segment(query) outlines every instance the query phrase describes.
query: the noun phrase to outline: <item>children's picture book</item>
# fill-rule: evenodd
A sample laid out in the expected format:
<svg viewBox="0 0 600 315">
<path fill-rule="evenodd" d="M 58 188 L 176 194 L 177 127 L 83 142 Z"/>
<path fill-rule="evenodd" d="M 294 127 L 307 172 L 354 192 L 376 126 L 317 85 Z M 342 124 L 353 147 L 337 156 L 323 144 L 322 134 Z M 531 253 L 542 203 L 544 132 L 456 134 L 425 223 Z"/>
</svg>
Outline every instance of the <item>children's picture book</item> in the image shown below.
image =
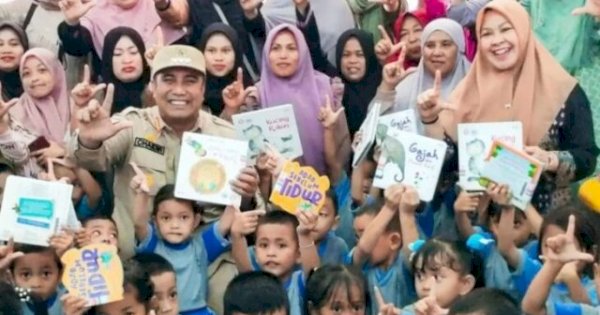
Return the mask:
<svg viewBox="0 0 600 315">
<path fill-rule="evenodd" d="M 92 244 L 79 249 L 73 248 L 67 251 L 61 258 L 64 268 L 62 275 L 62 283 L 70 294 L 86 299 L 88 303 L 87 306 L 92 306 L 106 304 L 123 299 L 123 267 L 115 246 L 104 244 Z"/>
<path fill-rule="evenodd" d="M 330 186 L 330 182 L 327 176 L 321 176 L 311 167 L 306 166 L 302 167 L 299 163 L 295 162 L 289 161 L 284 166 L 274 186 L 270 199 L 271 202 L 289 213 L 295 214 L 297 210 L 304 211 L 309 211 L 318 213 L 325 201 L 326 193 Z"/>
<path fill-rule="evenodd" d="M 376 102 L 373 106 L 370 111 L 369 111 L 358 132 L 361 136 L 361 140 L 356 146 L 353 158 L 352 165 L 355 169 L 366 157 L 375 141 L 377 126 L 381 105 L 381 103 Z"/>
<path fill-rule="evenodd" d="M 268 143 L 278 150 L 282 155 L 288 159 L 295 159 L 304 155 L 293 108 L 291 104 L 279 106 L 233 115 L 232 119 L 238 138 L 243 139 L 248 141 L 250 159 L 255 160 L 264 148 L 265 144 Z"/>
<path fill-rule="evenodd" d="M 75 217 L 71 198 L 73 186 L 59 182 L 51 182 L 17 176 L 9 176 L 7 179 L 0 211 L 0 240 L 8 240 L 12 237 L 15 243 L 21 243 L 42 246 L 48 246 L 48 239 L 62 228 L 78 223 Z"/>
<path fill-rule="evenodd" d="M 381 153 L 379 158 L 373 183 L 375 187 L 384 189 L 394 184 L 399 183 L 412 186 L 418 191 L 421 200 L 426 201 L 431 201 L 436 190 L 442 166 L 444 161 L 447 148 L 447 144 L 442 141 L 411 133 L 402 131 L 398 131 L 397 137 L 387 137 L 382 141 L 381 148 Z"/>
<path fill-rule="evenodd" d="M 479 181 L 485 164 L 485 160 L 494 140 L 500 140 L 522 150 L 523 144 L 522 122 L 493 122 L 491 123 L 471 123 L 458 125 L 459 176 L 459 183 L 462 189 L 469 191 L 484 191 L 485 187 L 481 186 Z"/>
<path fill-rule="evenodd" d="M 235 180 L 247 163 L 248 157 L 248 141 L 237 140 L 205 135 L 196 133 L 186 132 L 183 136 L 179 163 L 177 173 L 175 192 L 176 197 L 213 204 L 240 206 L 241 202 L 241 196 L 232 190 L 230 182 Z"/>
<path fill-rule="evenodd" d="M 376 144 L 381 145 L 382 141 L 387 137 L 397 137 L 397 131 L 403 131 L 413 133 L 418 133 L 416 120 L 416 112 L 412 109 L 406 110 L 387 115 L 381 116 L 378 120 L 378 124 L 376 130 Z"/>
<path fill-rule="evenodd" d="M 511 204 L 520 209 L 525 210 L 532 197 L 543 170 L 543 163 L 530 156 L 522 150 L 500 140 L 494 140 L 486 159 L 486 163 L 483 169 L 481 184 L 485 186 L 490 181 L 500 184 L 508 185 L 512 197 Z"/>
</svg>

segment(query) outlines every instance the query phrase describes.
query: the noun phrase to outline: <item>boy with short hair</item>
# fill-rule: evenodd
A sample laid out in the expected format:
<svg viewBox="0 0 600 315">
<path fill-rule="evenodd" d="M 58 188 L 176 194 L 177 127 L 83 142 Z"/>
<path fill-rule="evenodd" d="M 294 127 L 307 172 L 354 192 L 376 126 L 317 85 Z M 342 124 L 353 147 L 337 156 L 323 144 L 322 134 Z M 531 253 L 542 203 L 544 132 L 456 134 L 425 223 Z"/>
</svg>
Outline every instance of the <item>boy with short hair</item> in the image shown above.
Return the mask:
<svg viewBox="0 0 600 315">
<path fill-rule="evenodd" d="M 224 315 L 261 315 L 265 314 L 276 315 L 287 315 L 289 311 L 289 302 L 286 293 L 277 277 L 270 273 L 262 271 L 252 271 L 237 275 L 228 285 L 224 297 Z"/>
<path fill-rule="evenodd" d="M 313 237 L 317 221 L 316 213 L 298 211 L 296 216 L 280 210 L 274 210 L 259 218 L 258 213 L 244 212 L 237 212 L 231 230 L 232 254 L 241 273 L 253 270 L 249 255 L 245 236 L 256 231 L 256 241 L 255 250 L 257 262 L 261 270 L 272 273 L 284 284 L 290 303 L 290 315 L 302 315 L 302 301 L 304 294 L 304 287 L 306 276 L 312 269 L 319 266 L 319 258 Z M 299 262 L 302 266 L 301 271 L 295 268 Z"/>
<path fill-rule="evenodd" d="M 153 308 L 156 312 L 157 315 L 175 315 L 179 314 L 178 295 L 176 281 L 176 274 L 172 265 L 163 257 L 157 254 L 151 253 L 138 253 L 132 258 L 140 263 L 142 267 L 149 275 L 154 288 L 154 304 Z"/>
<path fill-rule="evenodd" d="M 407 263 L 409 258 L 410 251 L 407 246 L 419 238 L 416 224 L 415 211 L 419 204 L 418 194 L 414 188 L 397 184 L 389 187 L 385 192 L 385 202 L 367 206 L 355 216 L 354 227 L 359 238 L 358 244 L 352 251 L 349 258 L 354 265 L 362 268 L 369 283 L 369 293 L 372 301 L 376 301 L 376 294 L 373 287 L 378 287 L 384 300 L 397 306 L 402 307 L 416 301 L 416 294 L 414 290 L 413 279 Z M 377 315 L 378 311 L 377 306 L 372 306 L 370 314 Z M 382 204 L 382 207 L 376 207 Z"/>
<path fill-rule="evenodd" d="M 92 244 L 99 244 L 101 243 L 118 247 L 118 232 L 116 223 L 112 217 L 102 214 L 96 214 L 87 218 L 82 221 L 82 229 L 76 233 L 76 243 L 79 248 Z"/>
</svg>

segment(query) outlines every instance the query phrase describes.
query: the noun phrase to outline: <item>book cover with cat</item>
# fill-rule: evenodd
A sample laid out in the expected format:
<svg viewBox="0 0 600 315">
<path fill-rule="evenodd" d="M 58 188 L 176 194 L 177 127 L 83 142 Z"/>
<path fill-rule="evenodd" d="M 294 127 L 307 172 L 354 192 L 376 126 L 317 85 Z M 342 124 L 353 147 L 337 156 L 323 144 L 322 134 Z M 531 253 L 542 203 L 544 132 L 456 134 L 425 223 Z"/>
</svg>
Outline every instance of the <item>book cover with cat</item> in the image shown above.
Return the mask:
<svg viewBox="0 0 600 315">
<path fill-rule="evenodd" d="M 175 194 L 177 198 L 193 200 L 213 204 L 240 206 L 242 197 L 231 189 L 230 181 L 234 181 L 248 162 L 248 145 L 247 141 L 238 140 L 205 135 L 196 133 L 185 132 L 183 137 L 175 187 Z"/>
<path fill-rule="evenodd" d="M 8 240 L 12 237 L 16 243 L 21 243 L 42 246 L 49 246 L 48 239 L 63 227 L 77 228 L 73 226 L 79 223 L 76 219 L 71 199 L 73 186 L 60 182 L 52 182 L 17 176 L 8 176 L 6 183 L 0 213 L 0 240 Z"/>
<path fill-rule="evenodd" d="M 462 189 L 469 191 L 485 191 L 486 188 L 480 185 L 480 180 L 485 164 L 485 160 L 494 140 L 500 140 L 510 144 L 519 149 L 523 149 L 523 134 L 521 122 L 492 122 L 490 123 L 474 123 L 458 124 L 459 178 L 459 183 Z"/>
<path fill-rule="evenodd" d="M 436 190 L 441 170 L 445 157 L 447 146 L 445 142 L 438 140 L 403 131 L 398 131 L 397 136 L 392 137 L 388 136 L 383 139 L 380 147 L 381 151 L 373 182 L 373 186 L 384 189 L 394 184 L 399 183 L 412 186 L 418 191 L 420 199 L 424 201 L 431 201 Z"/>
<path fill-rule="evenodd" d="M 292 160 L 302 156 L 303 152 L 300 138 L 293 108 L 291 104 L 289 104 L 233 115 L 232 119 L 238 138 L 247 140 L 249 149 L 249 158 L 254 161 L 263 150 L 266 143 L 271 145 L 286 158 Z"/>
</svg>

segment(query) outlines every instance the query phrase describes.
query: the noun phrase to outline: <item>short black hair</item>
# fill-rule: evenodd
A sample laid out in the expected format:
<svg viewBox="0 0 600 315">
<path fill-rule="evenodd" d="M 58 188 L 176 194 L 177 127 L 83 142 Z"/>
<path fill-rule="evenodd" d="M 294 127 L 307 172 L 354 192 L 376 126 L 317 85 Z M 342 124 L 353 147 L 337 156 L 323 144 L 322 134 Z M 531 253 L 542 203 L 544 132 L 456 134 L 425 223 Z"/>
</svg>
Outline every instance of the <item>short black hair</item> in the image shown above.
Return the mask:
<svg viewBox="0 0 600 315">
<path fill-rule="evenodd" d="M 294 238 L 297 239 L 297 235 L 295 232 L 299 224 L 298 219 L 293 215 L 285 211 L 281 210 L 274 210 L 268 212 L 264 215 L 260 217 L 258 222 L 257 229 L 262 225 L 269 224 L 274 224 L 287 225 L 291 226 L 294 232 Z"/>
<path fill-rule="evenodd" d="M 117 225 L 115 220 L 110 216 L 103 213 L 96 213 L 91 216 L 84 218 L 81 222 L 82 226 L 85 227 L 91 221 L 99 220 L 103 220 L 110 221 L 117 229 Z"/>
<path fill-rule="evenodd" d="M 63 271 L 63 266 L 59 256 L 58 256 L 53 248 L 49 247 L 36 246 L 36 245 L 23 244 L 15 244 L 14 248 L 14 252 L 21 252 L 25 255 L 29 254 L 42 253 L 48 253 L 52 254 L 59 270 L 59 271 Z M 21 259 L 26 259 L 22 256 L 12 261 L 9 269 L 13 273 L 15 266 L 16 262 Z"/>
<path fill-rule="evenodd" d="M 139 261 L 134 257 L 123 263 L 124 278 L 123 285 L 125 291 L 131 290 L 133 287 L 136 291 L 136 300 L 148 306 L 154 293 L 154 289 L 150 279 L 150 275 L 145 269 L 140 261 Z"/>
<path fill-rule="evenodd" d="M 262 271 L 251 271 L 253 272 L 242 273 L 236 276 L 228 285 L 224 294 L 224 315 L 231 315 L 235 313 L 242 313 L 250 315 L 263 315 L 270 314 L 276 311 L 284 309 L 289 313 L 289 303 L 286 291 L 278 278 L 272 274 Z"/>
<path fill-rule="evenodd" d="M 448 314 L 449 315 L 471 314 L 476 313 L 484 315 L 518 315 L 522 313 L 517 302 L 508 294 L 500 289 L 492 288 L 479 288 L 458 299 L 451 307 Z"/>
<path fill-rule="evenodd" d="M 0 315 L 22 315 L 22 309 L 20 300 L 19 296 L 15 290 L 10 284 L 0 280 Z"/>
<path fill-rule="evenodd" d="M 194 214 L 203 214 L 203 208 L 196 202 L 189 200 L 177 198 L 174 193 L 175 189 L 175 185 L 171 184 L 167 184 L 159 189 L 155 197 L 154 196 L 153 204 L 152 215 L 155 216 L 157 215 L 158 209 L 161 203 L 165 201 L 171 200 L 175 200 L 181 202 L 188 202 L 191 206 Z"/>
<path fill-rule="evenodd" d="M 369 309 L 369 304 L 368 285 L 366 280 L 360 269 L 354 266 L 336 265 L 324 265 L 312 271 L 307 280 L 306 286 L 305 303 L 305 314 L 311 314 L 311 310 L 316 310 L 320 309 L 333 299 L 338 290 L 345 290 L 341 292 L 346 292 L 346 296 L 350 299 L 352 288 L 356 286 L 362 294 L 362 300 L 365 309 Z"/>
<path fill-rule="evenodd" d="M 132 258 L 141 264 L 142 268 L 148 273 L 150 277 L 161 274 L 166 272 L 170 272 L 175 273 L 175 270 L 170 262 L 162 256 L 154 253 L 138 253 Z"/>
<path fill-rule="evenodd" d="M 382 198 L 378 198 L 376 201 L 365 204 L 361 206 L 355 211 L 354 216 L 356 218 L 365 215 L 375 216 L 379 214 L 379 213 L 383 208 L 386 202 Z M 385 232 L 396 232 L 401 233 L 401 229 L 400 220 L 397 212 L 390 221 L 386 227 Z"/>
</svg>

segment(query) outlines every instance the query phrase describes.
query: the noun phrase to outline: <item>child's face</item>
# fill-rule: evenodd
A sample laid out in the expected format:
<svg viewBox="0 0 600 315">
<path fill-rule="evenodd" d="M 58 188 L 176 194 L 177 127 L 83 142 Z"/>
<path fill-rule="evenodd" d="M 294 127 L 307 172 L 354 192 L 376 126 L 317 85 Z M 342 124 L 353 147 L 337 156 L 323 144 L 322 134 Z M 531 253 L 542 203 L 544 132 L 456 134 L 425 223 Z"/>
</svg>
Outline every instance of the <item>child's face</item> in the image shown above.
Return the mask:
<svg viewBox="0 0 600 315">
<path fill-rule="evenodd" d="M 511 234 L 514 235 L 514 242 L 517 247 L 523 247 L 529 240 L 532 233 L 531 227 L 528 221 L 526 216 L 521 213 L 519 214 L 515 213 L 513 228 Z M 498 235 L 499 227 L 499 222 L 492 222 L 492 231 L 494 235 Z"/>
<path fill-rule="evenodd" d="M 189 202 L 185 201 L 171 200 L 162 201 L 158 206 L 158 210 L 154 219 L 157 227 L 162 238 L 168 242 L 174 244 L 179 244 L 188 240 L 198 225 L 200 220 L 200 216 L 194 214 L 192 206 Z"/>
<path fill-rule="evenodd" d="M 349 315 L 364 315 L 366 306 L 365 307 L 364 294 L 358 285 L 354 284 L 349 288 L 341 286 L 334 290 L 330 299 L 323 307 L 310 311 L 310 315 L 336 315 L 340 314 Z"/>
<path fill-rule="evenodd" d="M 96 314 L 101 315 L 147 315 L 146 305 L 142 303 L 137 300 L 137 290 L 128 285 L 123 295 L 123 299 L 119 301 L 107 304 L 101 305 L 96 307 Z"/>
<path fill-rule="evenodd" d="M 318 220 L 316 226 L 315 231 L 312 232 L 312 236 L 315 241 L 321 241 L 333 227 L 337 221 L 337 217 L 335 213 L 333 200 L 327 197 L 324 205 L 319 212 Z"/>
<path fill-rule="evenodd" d="M 179 314 L 178 299 L 177 295 L 176 278 L 175 274 L 172 272 L 164 272 L 150 277 L 154 288 L 153 307 L 156 311 L 156 315 L 175 315 Z"/>
<path fill-rule="evenodd" d="M 257 261 L 263 271 L 269 272 L 281 279 L 286 279 L 294 270 L 294 268 L 298 261 L 300 256 L 297 238 L 295 234 L 296 232 L 293 226 L 289 224 L 278 224 L 266 223 L 258 226 L 256 233 L 256 243 L 255 248 Z"/>
<path fill-rule="evenodd" d="M 474 281 L 473 277 L 469 275 L 465 276 L 451 268 L 445 266 L 440 263 L 435 266 L 426 266 L 422 272 L 421 269 L 415 271 L 415 285 L 419 298 L 423 298 L 430 295 L 432 288 L 434 288 L 437 302 L 441 308 L 448 308 L 459 296 L 466 294 L 472 290 L 474 285 Z M 419 266 L 423 263 L 421 262 L 416 264 Z"/>
<path fill-rule="evenodd" d="M 105 219 L 96 219 L 86 222 L 85 228 L 88 232 L 90 236 L 90 240 L 91 244 L 98 244 L 102 243 L 115 246 L 116 248 L 118 245 L 118 233 L 117 228 L 113 222 L 109 220 Z"/>
<path fill-rule="evenodd" d="M 394 254 L 391 246 L 392 240 L 390 239 L 397 237 L 399 233 L 391 232 L 383 232 L 379 237 L 375 246 L 371 251 L 369 259 L 369 263 L 375 266 L 391 263 Z M 362 235 L 367 227 L 375 217 L 374 215 L 370 214 L 363 214 L 356 217 L 353 222 L 355 233 L 357 237 L 358 241 Z"/>
<path fill-rule="evenodd" d="M 60 278 L 60 272 L 54 252 L 50 250 L 38 253 L 29 253 L 17 259 L 14 264 L 13 277 L 16 285 L 23 288 L 27 288 L 31 289 L 33 293 L 43 300 L 47 300 L 56 293 Z"/>
</svg>

